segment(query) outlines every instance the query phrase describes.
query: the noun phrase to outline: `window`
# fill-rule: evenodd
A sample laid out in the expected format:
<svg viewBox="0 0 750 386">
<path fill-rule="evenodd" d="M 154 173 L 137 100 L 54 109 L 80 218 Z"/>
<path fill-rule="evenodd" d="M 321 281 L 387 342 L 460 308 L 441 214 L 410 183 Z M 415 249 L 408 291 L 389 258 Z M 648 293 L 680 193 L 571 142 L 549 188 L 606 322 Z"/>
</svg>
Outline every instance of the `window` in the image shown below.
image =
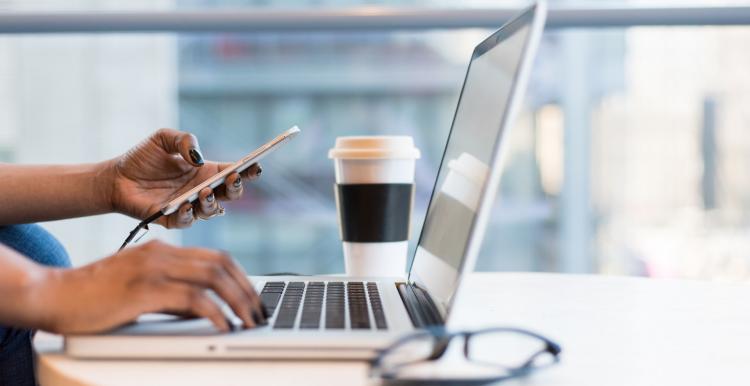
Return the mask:
<svg viewBox="0 0 750 386">
<path fill-rule="evenodd" d="M 490 30 L 259 33 L 24 35 L 0 35 L 0 158 L 13 162 L 88 162 L 116 156 L 158 127 L 173 126 L 196 133 L 208 159 L 233 160 L 295 123 L 303 129 L 303 135 L 265 161 L 263 178 L 247 188 L 245 199 L 227 205 L 228 215 L 183 231 L 159 231 L 155 234 L 183 244 L 227 249 L 254 274 L 283 271 L 321 273 L 344 271 L 333 199 L 333 164 L 325 155 L 338 134 L 412 134 L 424 157 L 418 161 L 417 196 L 412 235 L 417 236 L 471 50 Z M 750 27 L 700 27 L 642 27 L 599 29 L 549 29 L 544 38 L 520 120 L 509 138 L 513 145 L 506 157 L 501 188 L 478 265 L 479 270 L 553 271 L 740 280 L 750 275 L 750 183 L 745 171 L 750 155 L 749 66 Z M 112 215 L 48 224 L 79 263 L 114 252 L 135 220 Z"/>
</svg>

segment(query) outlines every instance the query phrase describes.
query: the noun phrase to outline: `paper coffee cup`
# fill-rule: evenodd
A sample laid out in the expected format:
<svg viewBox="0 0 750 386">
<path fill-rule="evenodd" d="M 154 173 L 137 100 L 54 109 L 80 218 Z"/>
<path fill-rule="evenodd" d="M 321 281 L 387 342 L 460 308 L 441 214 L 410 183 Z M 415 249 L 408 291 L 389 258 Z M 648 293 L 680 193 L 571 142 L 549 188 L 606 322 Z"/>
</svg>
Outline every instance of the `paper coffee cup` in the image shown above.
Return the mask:
<svg viewBox="0 0 750 386">
<path fill-rule="evenodd" d="M 329 152 L 329 158 L 334 160 L 336 182 L 335 191 L 340 233 L 342 239 L 346 273 L 352 276 L 403 276 L 406 268 L 411 212 L 413 203 L 415 160 L 420 157 L 420 152 L 414 145 L 412 138 L 407 136 L 353 136 L 337 138 L 335 146 Z"/>
</svg>

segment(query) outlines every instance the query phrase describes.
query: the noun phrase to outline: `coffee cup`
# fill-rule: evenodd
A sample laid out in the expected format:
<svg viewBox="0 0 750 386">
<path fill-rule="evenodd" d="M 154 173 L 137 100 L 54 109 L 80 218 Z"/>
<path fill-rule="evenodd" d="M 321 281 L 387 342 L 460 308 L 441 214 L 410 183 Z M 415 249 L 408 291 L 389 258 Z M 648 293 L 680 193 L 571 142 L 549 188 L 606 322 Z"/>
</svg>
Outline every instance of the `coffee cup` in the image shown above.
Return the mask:
<svg viewBox="0 0 750 386">
<path fill-rule="evenodd" d="M 335 146 L 329 152 L 329 158 L 333 159 L 336 183 L 334 188 L 346 273 L 351 276 L 379 276 L 394 277 L 403 276 L 406 268 L 410 224 L 414 193 L 415 160 L 421 156 L 410 136 L 349 136 L 336 138 Z"/>
</svg>

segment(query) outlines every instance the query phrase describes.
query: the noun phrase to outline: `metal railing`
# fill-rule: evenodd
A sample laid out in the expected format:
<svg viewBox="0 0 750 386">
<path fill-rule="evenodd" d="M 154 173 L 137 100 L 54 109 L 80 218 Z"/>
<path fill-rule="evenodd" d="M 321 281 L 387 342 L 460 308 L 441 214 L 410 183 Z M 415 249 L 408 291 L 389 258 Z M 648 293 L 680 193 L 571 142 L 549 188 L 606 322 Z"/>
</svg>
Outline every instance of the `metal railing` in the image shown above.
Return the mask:
<svg viewBox="0 0 750 386">
<path fill-rule="evenodd" d="M 280 9 L 192 10 L 125 12 L 10 12 L 0 13 L 0 33 L 151 32 L 218 32 L 222 31 L 245 32 L 359 31 L 378 30 L 417 30 L 471 28 L 496 28 L 518 10 L 507 8 L 473 9 L 367 7 L 320 9 Z M 750 25 L 750 6 L 728 6 L 724 7 L 601 7 L 551 8 L 546 28 L 592 28 L 648 26 Z"/>
</svg>

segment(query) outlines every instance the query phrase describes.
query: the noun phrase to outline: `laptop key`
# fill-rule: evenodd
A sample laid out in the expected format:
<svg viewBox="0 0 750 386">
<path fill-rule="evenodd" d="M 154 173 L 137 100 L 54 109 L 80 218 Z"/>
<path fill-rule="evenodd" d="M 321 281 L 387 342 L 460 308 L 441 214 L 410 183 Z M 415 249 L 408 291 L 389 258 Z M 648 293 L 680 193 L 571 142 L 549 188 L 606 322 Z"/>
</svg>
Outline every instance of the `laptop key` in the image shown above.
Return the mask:
<svg viewBox="0 0 750 386">
<path fill-rule="evenodd" d="M 326 286 L 327 291 L 326 296 L 326 305 L 325 328 L 330 329 L 341 329 L 345 328 L 345 307 L 344 286 L 344 282 L 329 282 Z"/>
<path fill-rule="evenodd" d="M 373 314 L 373 318 L 375 322 L 377 329 L 387 329 L 387 326 L 380 296 L 376 283 L 372 282 L 367 282 L 367 290 Z"/>
<path fill-rule="evenodd" d="M 325 289 L 323 282 L 312 282 L 308 284 L 304 302 L 300 324 L 300 328 L 307 329 L 317 329 L 320 325 L 320 319 L 322 312 L 323 297 Z"/>
<path fill-rule="evenodd" d="M 361 282 L 347 282 L 347 291 L 349 308 L 350 324 L 352 329 L 370 329 L 369 312 L 365 292 L 364 284 Z"/>
<path fill-rule="evenodd" d="M 285 286 L 285 282 L 267 282 L 262 290 L 260 295 L 260 299 L 262 303 L 268 312 L 269 315 L 273 315 L 283 292 Z"/>
<path fill-rule="evenodd" d="M 284 293 L 279 312 L 274 323 L 274 329 L 290 329 L 294 327 L 294 325 L 302 298 L 304 287 L 304 282 L 290 282 L 287 286 L 286 292 Z"/>
<path fill-rule="evenodd" d="M 261 293 L 260 297 L 261 303 L 265 306 L 267 311 L 268 311 L 269 315 L 273 315 L 280 299 L 281 299 L 281 293 Z"/>
</svg>

